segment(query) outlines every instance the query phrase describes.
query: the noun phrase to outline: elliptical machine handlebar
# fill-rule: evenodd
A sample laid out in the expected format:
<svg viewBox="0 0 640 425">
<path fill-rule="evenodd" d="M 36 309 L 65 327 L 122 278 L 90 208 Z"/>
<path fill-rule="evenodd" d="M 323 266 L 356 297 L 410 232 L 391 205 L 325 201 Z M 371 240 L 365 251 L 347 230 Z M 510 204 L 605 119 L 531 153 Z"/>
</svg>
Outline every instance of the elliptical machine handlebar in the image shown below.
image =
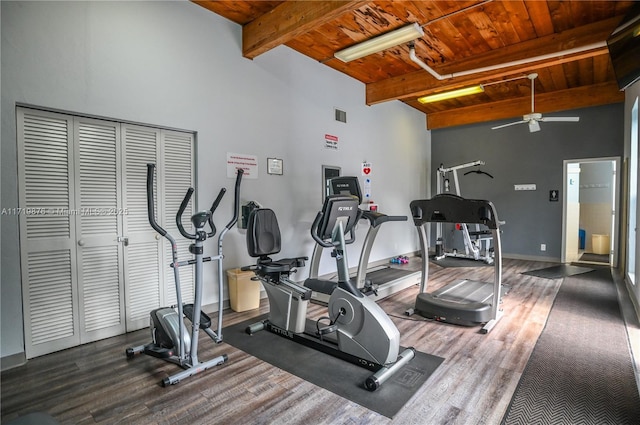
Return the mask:
<svg viewBox="0 0 640 425">
<path fill-rule="evenodd" d="M 182 202 L 176 215 L 176 222 L 178 229 L 182 236 L 188 239 L 196 240 L 198 235 L 188 233 L 184 228 L 182 224 L 182 216 L 189 202 L 194 191 L 193 187 L 189 187 Z"/>
<path fill-rule="evenodd" d="M 188 239 L 194 240 L 198 240 L 198 235 L 188 233 L 184 228 L 182 222 L 182 216 L 189 202 L 194 191 L 193 187 L 189 187 L 176 215 L 176 223 L 181 235 Z M 213 215 L 226 192 L 226 188 L 222 188 L 213 203 L 211 207 L 207 212 L 207 221 L 211 229 L 210 233 L 207 233 L 207 237 L 213 237 L 216 233 L 216 228 L 213 219 Z"/>
<path fill-rule="evenodd" d="M 237 171 L 237 175 L 235 184 L 234 195 L 234 213 L 233 217 L 229 223 L 225 227 L 229 230 L 235 225 L 238 219 L 239 214 L 240 198 L 240 186 L 244 170 L 238 167 Z"/>
<path fill-rule="evenodd" d="M 147 192 L 147 209 L 149 222 L 152 228 L 169 241 L 171 245 L 172 255 L 172 264 L 176 265 L 178 261 L 178 253 L 176 240 L 163 228 L 158 224 L 155 218 L 155 203 L 153 190 L 154 184 L 154 180 L 155 164 L 151 163 L 147 163 L 147 180 L 146 184 Z M 174 267 L 174 273 L 179 282 L 179 279 L 177 272 L 177 267 Z"/>
<path fill-rule="evenodd" d="M 211 230 L 211 232 L 207 234 L 207 237 L 213 237 L 216 233 L 216 228 L 213 222 L 213 215 L 225 193 L 226 193 L 226 189 L 222 188 L 213 203 L 210 209 L 210 213 L 208 220 Z"/>
<path fill-rule="evenodd" d="M 153 190 L 154 182 L 154 178 L 155 164 L 151 163 L 147 163 L 147 178 L 146 182 L 147 196 L 147 209 L 149 222 L 153 229 L 157 231 L 161 236 L 166 237 L 168 232 L 160 226 L 157 222 L 155 218 L 155 203 Z"/>
</svg>

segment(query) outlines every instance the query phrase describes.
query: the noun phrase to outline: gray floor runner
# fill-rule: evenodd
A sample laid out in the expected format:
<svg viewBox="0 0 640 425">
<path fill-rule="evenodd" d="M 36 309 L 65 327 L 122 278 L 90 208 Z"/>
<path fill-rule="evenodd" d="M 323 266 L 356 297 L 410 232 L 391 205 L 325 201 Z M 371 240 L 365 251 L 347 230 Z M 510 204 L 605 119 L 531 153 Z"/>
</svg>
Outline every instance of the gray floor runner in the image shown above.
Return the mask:
<svg viewBox="0 0 640 425">
<path fill-rule="evenodd" d="M 364 380 L 373 373 L 368 370 L 302 345 L 267 331 L 258 332 L 251 336 L 245 333 L 245 327 L 267 317 L 262 316 L 225 328 L 223 332 L 225 342 L 249 354 L 371 410 L 390 418 L 394 416 L 426 381 L 441 363 L 445 359 L 417 351 L 414 359 L 373 393 L 364 388 Z"/>
<path fill-rule="evenodd" d="M 591 268 L 571 265 L 563 264 L 560 265 L 524 272 L 522 274 L 534 276 L 549 279 L 556 279 L 579 274 L 587 273 L 592 271 L 595 269 Z"/>
<path fill-rule="evenodd" d="M 638 424 L 640 420 L 640 400 L 624 323 L 619 308 L 615 286 L 609 269 L 599 269 L 593 273 L 565 278 L 558 293 L 544 329 L 526 366 L 502 423 L 506 425 L 517 424 Z"/>
</svg>

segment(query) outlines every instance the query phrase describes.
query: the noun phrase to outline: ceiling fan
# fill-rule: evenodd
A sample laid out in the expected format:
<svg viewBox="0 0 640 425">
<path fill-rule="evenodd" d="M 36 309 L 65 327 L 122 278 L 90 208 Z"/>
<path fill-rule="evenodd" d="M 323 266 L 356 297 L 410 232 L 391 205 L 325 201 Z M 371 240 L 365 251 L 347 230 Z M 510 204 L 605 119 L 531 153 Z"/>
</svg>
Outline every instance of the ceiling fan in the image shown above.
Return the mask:
<svg viewBox="0 0 640 425">
<path fill-rule="evenodd" d="M 518 124 L 528 123 L 529 127 L 529 132 L 536 132 L 541 130 L 539 122 L 578 122 L 580 117 L 543 117 L 541 113 L 536 113 L 534 107 L 534 88 L 535 84 L 534 81 L 538 75 L 537 73 L 532 73 L 527 76 L 531 81 L 531 113 L 523 115 L 523 119 L 519 121 L 497 126 L 491 128 L 494 130 Z"/>
</svg>

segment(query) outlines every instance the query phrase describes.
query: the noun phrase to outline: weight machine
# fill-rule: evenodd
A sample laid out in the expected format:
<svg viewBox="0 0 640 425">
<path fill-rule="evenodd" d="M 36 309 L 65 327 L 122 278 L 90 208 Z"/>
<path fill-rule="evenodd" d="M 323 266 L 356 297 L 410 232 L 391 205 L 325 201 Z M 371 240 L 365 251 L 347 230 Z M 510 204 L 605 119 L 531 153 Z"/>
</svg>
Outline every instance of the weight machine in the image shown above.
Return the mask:
<svg viewBox="0 0 640 425">
<path fill-rule="evenodd" d="M 492 232 L 488 230 L 482 230 L 479 224 L 475 224 L 474 229 L 469 231 L 469 223 L 455 223 L 455 229 L 462 231 L 465 252 L 461 253 L 454 249 L 449 252 L 444 251 L 443 228 L 443 223 L 437 223 L 436 230 L 436 236 L 435 259 L 440 260 L 446 257 L 464 258 L 479 261 L 483 261 L 488 264 L 492 264 L 494 260 L 494 253 L 491 245 L 492 239 Z M 451 193 L 451 183 L 448 177 L 449 172 L 453 176 L 454 195 L 461 196 L 458 174 L 458 170 L 484 165 L 484 161 L 478 160 L 472 162 L 461 164 L 446 168 L 441 164 L 437 171 L 437 194 Z M 492 175 L 482 170 L 476 169 L 477 170 L 466 171 L 465 175 L 472 173 L 484 174 L 493 179 Z"/>
</svg>

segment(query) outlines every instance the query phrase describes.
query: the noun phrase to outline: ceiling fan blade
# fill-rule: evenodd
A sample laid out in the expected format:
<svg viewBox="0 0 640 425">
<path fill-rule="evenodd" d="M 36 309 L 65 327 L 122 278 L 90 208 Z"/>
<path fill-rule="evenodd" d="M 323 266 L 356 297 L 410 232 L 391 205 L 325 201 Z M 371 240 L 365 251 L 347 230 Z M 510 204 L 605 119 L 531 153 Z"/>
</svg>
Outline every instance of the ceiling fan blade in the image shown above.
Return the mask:
<svg viewBox="0 0 640 425">
<path fill-rule="evenodd" d="M 507 124 L 496 126 L 491 128 L 492 130 L 499 129 L 510 126 L 518 124 L 526 123 L 528 121 L 521 120 L 523 121 L 512 122 Z"/>
<path fill-rule="evenodd" d="M 544 117 L 540 119 L 540 121 L 549 122 L 577 122 L 579 121 L 579 117 Z"/>
<path fill-rule="evenodd" d="M 541 128 L 538 121 L 536 120 L 530 120 L 528 124 L 529 124 L 529 131 L 531 132 L 535 132 L 540 131 Z"/>
</svg>

